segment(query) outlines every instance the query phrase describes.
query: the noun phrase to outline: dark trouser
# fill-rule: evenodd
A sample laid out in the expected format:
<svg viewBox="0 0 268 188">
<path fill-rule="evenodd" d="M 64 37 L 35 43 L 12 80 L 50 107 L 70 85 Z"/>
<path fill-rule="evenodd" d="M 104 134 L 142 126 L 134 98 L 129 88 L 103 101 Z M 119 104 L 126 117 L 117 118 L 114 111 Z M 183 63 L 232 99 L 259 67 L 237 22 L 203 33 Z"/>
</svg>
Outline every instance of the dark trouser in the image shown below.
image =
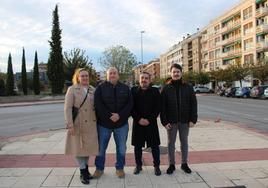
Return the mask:
<svg viewBox="0 0 268 188">
<path fill-rule="evenodd" d="M 171 124 L 172 128 L 171 129 L 167 131 L 168 135 L 168 149 L 169 163 L 175 165 L 175 145 L 177 134 L 178 131 L 179 133 L 180 142 L 181 148 L 181 163 L 187 163 L 188 157 L 188 143 L 189 127 L 187 123 L 178 123 L 176 124 Z"/>
<path fill-rule="evenodd" d="M 160 150 L 158 145 L 154 146 L 151 146 L 152 153 L 154 166 L 156 167 L 160 165 Z M 135 145 L 134 150 L 136 165 L 138 166 L 142 166 L 142 146 L 136 146 Z"/>
</svg>

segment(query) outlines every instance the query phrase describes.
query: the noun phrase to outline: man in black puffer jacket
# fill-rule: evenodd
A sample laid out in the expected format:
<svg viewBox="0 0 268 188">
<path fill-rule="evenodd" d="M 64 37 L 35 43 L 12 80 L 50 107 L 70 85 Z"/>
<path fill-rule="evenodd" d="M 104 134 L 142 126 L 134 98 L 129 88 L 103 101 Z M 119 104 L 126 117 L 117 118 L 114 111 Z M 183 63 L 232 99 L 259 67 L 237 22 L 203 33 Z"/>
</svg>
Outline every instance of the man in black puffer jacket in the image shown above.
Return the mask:
<svg viewBox="0 0 268 188">
<path fill-rule="evenodd" d="M 175 169 L 175 144 L 178 130 L 179 135 L 181 146 L 181 152 L 182 156 L 181 163 L 181 169 L 187 173 L 191 173 L 191 170 L 188 165 L 188 141 L 189 127 L 193 127 L 197 120 L 197 102 L 195 94 L 192 86 L 182 81 L 182 67 L 178 64 L 173 64 L 171 67 L 171 80 L 166 84 L 162 90 L 161 96 L 162 100 L 162 107 L 160 116 L 161 118 L 161 122 L 167 130 L 168 138 L 168 145 L 169 167 L 167 170 L 167 174 L 172 174 Z"/>
<path fill-rule="evenodd" d="M 125 176 L 124 167 L 125 163 L 126 145 L 128 134 L 129 127 L 128 123 L 128 119 L 131 113 L 131 110 L 133 105 L 131 92 L 128 86 L 120 82 L 119 81 L 119 77 L 118 70 L 114 67 L 110 67 L 107 72 L 107 80 L 99 85 L 96 89 L 94 96 L 94 100 L 97 119 L 97 124 L 99 147 L 99 155 L 96 157 L 95 162 L 96 170 L 93 177 L 98 178 L 102 175 L 105 167 L 105 156 L 107 147 L 112 133 L 116 144 L 116 158 L 117 160 L 115 165 L 116 169 L 116 173 L 119 178 L 123 178 Z"/>
</svg>

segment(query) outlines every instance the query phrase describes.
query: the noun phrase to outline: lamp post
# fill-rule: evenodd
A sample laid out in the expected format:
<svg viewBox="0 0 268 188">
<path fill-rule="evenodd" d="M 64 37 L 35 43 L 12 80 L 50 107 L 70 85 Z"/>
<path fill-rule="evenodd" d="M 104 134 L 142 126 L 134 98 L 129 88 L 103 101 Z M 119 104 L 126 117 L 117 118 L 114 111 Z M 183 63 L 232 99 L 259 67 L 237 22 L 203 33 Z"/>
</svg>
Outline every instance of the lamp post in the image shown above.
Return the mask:
<svg viewBox="0 0 268 188">
<path fill-rule="evenodd" d="M 144 31 L 140 31 L 141 35 L 141 62 L 143 65 L 143 36 L 142 38 L 144 32 L 145 34 L 145 31 L 143 30 Z"/>
</svg>

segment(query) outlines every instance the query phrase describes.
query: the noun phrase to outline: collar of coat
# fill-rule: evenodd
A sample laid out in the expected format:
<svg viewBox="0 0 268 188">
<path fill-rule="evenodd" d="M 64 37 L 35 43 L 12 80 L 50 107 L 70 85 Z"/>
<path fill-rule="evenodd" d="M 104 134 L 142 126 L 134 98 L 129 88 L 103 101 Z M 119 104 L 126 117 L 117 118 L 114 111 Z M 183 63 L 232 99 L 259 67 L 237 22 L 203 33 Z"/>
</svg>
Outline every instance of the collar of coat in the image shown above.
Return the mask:
<svg viewBox="0 0 268 188">
<path fill-rule="evenodd" d="M 136 88 L 138 88 L 138 90 L 142 91 L 146 91 L 151 89 L 152 87 L 150 84 L 146 90 L 143 90 L 140 85 Z"/>
<path fill-rule="evenodd" d="M 92 94 L 94 93 L 95 88 L 93 86 L 89 85 L 88 87 L 89 89 L 89 93 Z M 75 88 L 73 89 L 80 90 L 83 88 L 80 84 L 76 84 L 72 86 Z"/>
<path fill-rule="evenodd" d="M 165 85 L 172 85 L 172 81 L 174 81 L 170 78 L 168 78 L 165 83 Z M 182 85 L 184 85 L 188 83 L 182 80 Z"/>
</svg>

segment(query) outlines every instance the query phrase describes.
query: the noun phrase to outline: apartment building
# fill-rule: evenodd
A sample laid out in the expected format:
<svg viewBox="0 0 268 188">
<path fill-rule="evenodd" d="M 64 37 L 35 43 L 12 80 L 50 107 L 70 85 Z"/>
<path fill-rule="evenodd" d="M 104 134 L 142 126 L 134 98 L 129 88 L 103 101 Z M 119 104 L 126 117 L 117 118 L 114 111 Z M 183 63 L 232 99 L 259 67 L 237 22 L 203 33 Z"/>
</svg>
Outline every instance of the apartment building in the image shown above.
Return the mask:
<svg viewBox="0 0 268 188">
<path fill-rule="evenodd" d="M 152 60 L 147 64 L 142 64 L 135 67 L 134 68 L 133 70 L 134 74 L 134 81 L 137 82 L 139 81 L 140 73 L 143 72 L 148 72 L 151 76 L 151 80 L 152 82 L 160 78 L 160 60 L 161 59 L 157 58 Z"/>
<path fill-rule="evenodd" d="M 182 44 L 180 41 L 179 43 L 174 45 L 165 53 L 161 55 L 160 56 L 160 78 L 165 78 L 169 76 L 170 74 L 170 69 L 169 69 L 172 64 L 176 63 L 182 65 L 183 63 L 183 53 Z"/>
<path fill-rule="evenodd" d="M 144 70 L 147 65 L 145 64 L 141 64 L 133 68 L 134 76 L 134 81 L 137 82 L 139 81 L 140 73 L 144 71 Z"/>
<path fill-rule="evenodd" d="M 191 71 L 196 72 L 200 72 L 201 70 L 201 60 L 202 56 L 201 49 L 201 37 L 202 37 L 201 33 L 198 28 L 198 32 L 192 35 L 187 35 L 187 39 L 186 37 L 182 42 L 183 56 L 183 62 L 182 64 L 184 73 L 185 72 Z"/>
<path fill-rule="evenodd" d="M 229 65 L 238 62 L 242 64 L 249 63 L 255 63 L 262 60 L 268 56 L 267 52 L 268 48 L 268 0 L 244 0 L 219 17 L 214 20 L 202 30 L 202 36 L 201 40 L 202 50 L 202 70 L 207 71 L 215 70 L 221 68 L 225 69 Z"/>
<path fill-rule="evenodd" d="M 151 75 L 151 81 L 153 82 L 159 79 L 160 77 L 160 60 L 161 59 L 157 58 L 151 61 L 145 66 L 144 71 L 147 72 Z"/>
</svg>

